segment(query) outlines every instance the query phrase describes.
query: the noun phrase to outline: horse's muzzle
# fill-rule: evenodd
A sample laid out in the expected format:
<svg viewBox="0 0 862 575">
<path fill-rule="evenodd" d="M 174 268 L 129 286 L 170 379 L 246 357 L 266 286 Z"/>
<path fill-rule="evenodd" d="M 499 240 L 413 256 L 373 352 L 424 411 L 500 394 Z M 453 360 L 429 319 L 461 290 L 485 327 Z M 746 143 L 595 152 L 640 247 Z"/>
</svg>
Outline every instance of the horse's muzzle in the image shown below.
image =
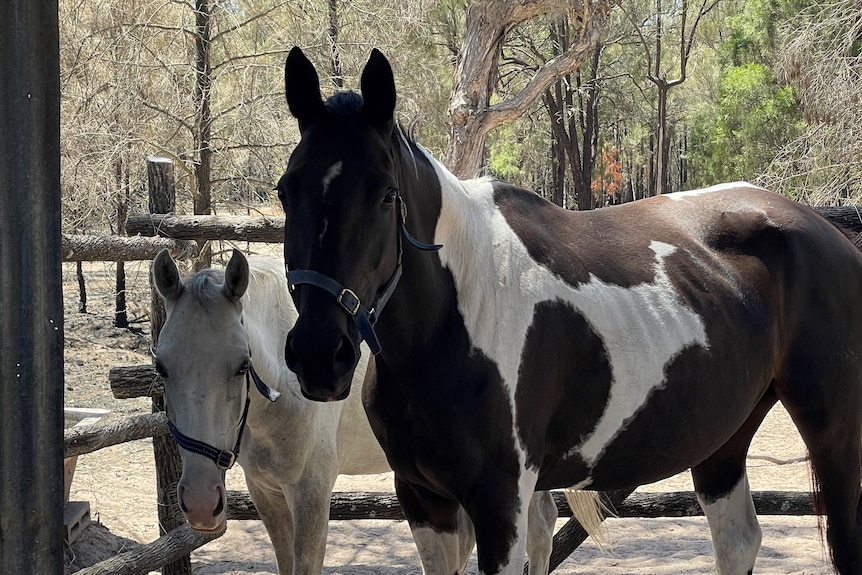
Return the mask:
<svg viewBox="0 0 862 575">
<path fill-rule="evenodd" d="M 285 360 L 288 368 L 297 375 L 303 396 L 313 401 L 337 401 L 348 397 L 353 374 L 359 359 L 359 347 L 347 335 L 341 334 L 334 337 L 328 346 L 319 336 L 310 340 L 297 333 L 297 326 L 288 334 L 285 346 Z"/>
<path fill-rule="evenodd" d="M 177 487 L 178 502 L 190 526 L 197 531 L 209 533 L 218 533 L 226 528 L 226 493 L 223 484 L 214 485 L 207 487 L 199 486 L 195 489 L 187 489 L 181 480 Z"/>
</svg>

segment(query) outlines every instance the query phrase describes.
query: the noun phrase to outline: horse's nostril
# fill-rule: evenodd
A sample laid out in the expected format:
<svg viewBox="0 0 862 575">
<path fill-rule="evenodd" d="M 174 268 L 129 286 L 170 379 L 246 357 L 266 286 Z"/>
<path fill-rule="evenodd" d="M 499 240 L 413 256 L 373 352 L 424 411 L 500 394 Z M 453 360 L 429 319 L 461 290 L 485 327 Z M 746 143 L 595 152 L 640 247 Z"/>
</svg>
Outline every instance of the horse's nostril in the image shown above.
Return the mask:
<svg viewBox="0 0 862 575">
<path fill-rule="evenodd" d="M 225 494 L 222 487 L 220 485 L 217 489 L 219 495 L 218 499 L 218 503 L 213 511 L 213 517 L 218 517 L 223 511 L 225 507 Z"/>
<path fill-rule="evenodd" d="M 355 366 L 357 359 L 354 346 L 351 340 L 346 336 L 341 336 L 338 346 L 333 357 L 335 373 L 340 376 L 350 372 Z"/>
<path fill-rule="evenodd" d="M 289 369 L 298 375 L 302 375 L 302 365 L 293 346 L 294 340 L 292 333 L 288 333 L 287 339 L 285 345 L 284 355 L 286 364 Z"/>
<path fill-rule="evenodd" d="M 185 504 L 183 500 L 183 488 L 180 484 L 177 489 L 178 502 L 182 512 L 188 515 L 189 511 Z"/>
</svg>

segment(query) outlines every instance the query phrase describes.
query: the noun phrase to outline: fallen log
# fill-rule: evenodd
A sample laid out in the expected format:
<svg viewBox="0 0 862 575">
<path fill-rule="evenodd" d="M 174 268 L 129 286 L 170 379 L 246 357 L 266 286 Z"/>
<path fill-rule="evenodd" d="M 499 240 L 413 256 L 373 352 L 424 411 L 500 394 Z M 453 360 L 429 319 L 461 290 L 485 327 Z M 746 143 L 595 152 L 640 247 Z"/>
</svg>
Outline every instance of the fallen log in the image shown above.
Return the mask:
<svg viewBox="0 0 862 575">
<path fill-rule="evenodd" d="M 158 236 L 180 240 L 225 240 L 279 243 L 283 242 L 284 226 L 284 218 L 280 217 L 212 216 L 201 215 L 183 216 L 172 214 L 130 214 L 126 223 L 127 235 Z M 818 206 L 813 208 L 844 233 L 850 240 L 855 240 L 862 232 L 862 210 L 854 206 Z"/>
<path fill-rule="evenodd" d="M 612 512 L 612 517 L 625 518 L 702 517 L 702 511 L 693 492 L 634 492 L 621 501 L 605 498 Z M 387 520 L 405 520 L 395 493 L 383 492 L 356 493 L 352 492 L 333 492 L 330 505 L 330 520 L 349 520 L 364 519 Z M 758 515 L 815 515 L 811 493 L 805 492 L 770 491 L 754 491 L 752 495 Z M 227 518 L 233 520 L 256 520 L 261 518 L 247 493 L 242 491 L 227 491 Z M 563 491 L 552 491 L 560 517 L 573 517 Z"/>
<path fill-rule="evenodd" d="M 180 240 L 227 240 L 278 243 L 283 242 L 284 228 L 284 217 L 209 216 L 205 215 L 182 216 L 171 214 L 132 214 L 127 218 L 126 231 L 128 235 L 158 236 Z"/>
<path fill-rule="evenodd" d="M 83 569 L 76 571 L 76 575 L 144 575 L 187 554 L 224 534 L 224 532 L 213 534 L 194 531 L 187 523 L 160 537 L 152 542 L 121 553 L 104 561 Z"/>
<path fill-rule="evenodd" d="M 125 442 L 168 434 L 166 413 L 157 413 L 133 416 L 106 422 L 100 422 L 72 427 L 64 431 L 64 458 L 82 455 Z"/>
<path fill-rule="evenodd" d="M 62 238 L 62 256 L 64 262 L 89 261 L 102 261 L 111 262 L 152 260 L 162 249 L 168 249 L 174 259 L 189 259 L 197 256 L 198 247 L 196 242 L 166 238 L 111 236 L 64 234 Z"/>
<path fill-rule="evenodd" d="M 161 378 L 152 365 L 141 365 L 139 366 L 119 366 L 110 369 L 108 377 L 111 390 L 116 399 L 125 399 L 141 397 L 149 397 L 164 396 L 164 385 Z"/>
</svg>

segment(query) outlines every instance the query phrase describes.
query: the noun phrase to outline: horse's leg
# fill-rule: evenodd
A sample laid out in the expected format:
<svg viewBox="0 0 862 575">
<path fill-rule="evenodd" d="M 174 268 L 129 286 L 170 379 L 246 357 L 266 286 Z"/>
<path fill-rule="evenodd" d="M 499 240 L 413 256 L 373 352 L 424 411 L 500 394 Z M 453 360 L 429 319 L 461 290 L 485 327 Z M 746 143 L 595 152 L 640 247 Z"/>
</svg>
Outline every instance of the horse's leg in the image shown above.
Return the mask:
<svg viewBox="0 0 862 575">
<path fill-rule="evenodd" d="M 475 530 L 479 570 L 480 574 L 522 575 L 525 561 L 526 552 L 529 510 L 538 475 L 534 472 L 523 471 L 514 485 L 507 484 L 505 477 L 484 478 L 482 490 L 473 493 L 472 501 L 464 503 L 473 522 Z M 511 492 L 513 486 L 517 493 Z M 514 507 L 506 503 L 515 503 Z"/>
<path fill-rule="evenodd" d="M 743 575 L 752 573 L 761 541 L 761 531 L 755 512 L 745 468 L 746 457 L 751 440 L 766 415 L 777 400 L 771 386 L 738 431 L 717 451 L 704 461 L 691 469 L 697 497 L 707 519 L 711 531 L 717 570 L 720 575 Z"/>
<path fill-rule="evenodd" d="M 323 568 L 328 529 L 331 493 L 337 474 L 333 465 L 331 469 L 320 469 L 313 473 L 307 469 L 298 483 L 291 488 L 292 505 L 295 523 L 294 544 L 296 552 L 293 575 L 320 575 Z"/>
<path fill-rule="evenodd" d="M 271 489 L 258 485 L 252 478 L 247 475 L 246 480 L 250 496 L 258 511 L 273 545 L 278 573 L 292 575 L 294 561 L 293 516 L 281 489 Z"/>
<path fill-rule="evenodd" d="M 549 571 L 555 523 L 558 516 L 558 510 L 550 491 L 535 491 L 531 499 L 528 514 L 528 525 L 526 547 L 529 560 L 529 575 L 547 575 Z"/>
<path fill-rule="evenodd" d="M 793 371 L 788 370 L 787 380 L 777 390 L 780 399 L 796 425 L 808 449 L 819 493 L 818 502 L 827 515 L 827 538 L 835 568 L 842 575 L 859 573 L 862 568 L 862 501 L 860 497 L 860 466 L 862 462 L 862 447 L 859 440 L 862 435 L 862 395 L 860 367 L 850 361 L 851 354 L 842 350 L 851 349 L 849 341 L 833 347 L 842 352 L 840 357 L 827 353 L 817 356 L 808 355 L 798 360 Z M 814 362 L 820 362 L 821 372 L 815 379 L 812 374 Z"/>
<path fill-rule="evenodd" d="M 400 481 L 396 474 L 395 485 L 400 505 L 408 521 L 421 561 L 424 575 L 464 575 L 467 559 L 473 546 L 472 536 L 473 530 L 468 517 L 457 501 L 441 497 L 421 487 Z"/>
<path fill-rule="evenodd" d="M 466 573 L 467 563 L 475 546 L 475 534 L 472 522 L 464 508 L 459 505 L 457 520 L 459 549 L 459 561 L 460 569 L 456 573 Z"/>
</svg>

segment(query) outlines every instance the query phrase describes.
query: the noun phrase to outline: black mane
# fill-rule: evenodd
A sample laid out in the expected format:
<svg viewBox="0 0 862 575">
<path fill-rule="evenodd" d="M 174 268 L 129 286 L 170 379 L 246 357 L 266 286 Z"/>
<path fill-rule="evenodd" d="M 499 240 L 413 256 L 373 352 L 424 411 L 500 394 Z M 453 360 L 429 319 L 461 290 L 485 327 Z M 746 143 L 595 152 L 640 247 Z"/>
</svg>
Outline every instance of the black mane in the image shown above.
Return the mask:
<svg viewBox="0 0 862 575">
<path fill-rule="evenodd" d="M 353 116 L 361 113 L 364 101 L 361 95 L 353 91 L 340 91 L 329 97 L 325 102 L 325 108 L 327 112 L 340 116 Z"/>
</svg>

